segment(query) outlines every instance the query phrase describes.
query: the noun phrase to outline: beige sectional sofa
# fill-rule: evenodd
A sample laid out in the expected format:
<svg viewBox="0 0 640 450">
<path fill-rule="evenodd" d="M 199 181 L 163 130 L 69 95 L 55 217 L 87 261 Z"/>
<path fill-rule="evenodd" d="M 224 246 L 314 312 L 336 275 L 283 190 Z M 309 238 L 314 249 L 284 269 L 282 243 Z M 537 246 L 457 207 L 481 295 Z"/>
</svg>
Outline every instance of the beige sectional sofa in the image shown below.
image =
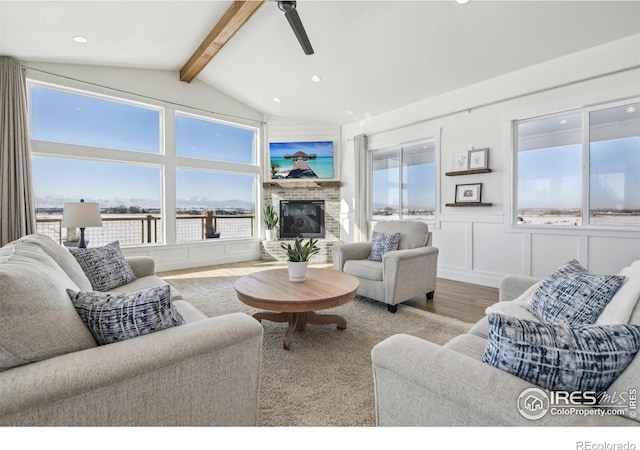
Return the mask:
<svg viewBox="0 0 640 450">
<path fill-rule="evenodd" d="M 490 365 L 482 362 L 489 332 L 489 324 L 486 315 L 465 334 L 457 337 L 442 346 L 408 335 L 401 334 L 390 337 L 373 348 L 372 355 L 377 424 L 381 426 L 632 426 L 640 426 L 635 410 L 626 410 L 625 416 L 601 415 L 589 410 L 584 414 L 547 414 L 536 420 L 524 417 L 517 408 L 518 397 L 527 389 L 537 387 L 531 383 Z M 540 280 L 511 274 L 502 280 L 500 286 L 500 301 L 489 309 L 494 312 L 524 319 L 535 320 L 523 301 Z M 636 299 L 624 306 L 615 305 L 601 314 L 608 314 L 608 323 L 620 323 L 640 324 L 640 307 L 637 303 L 640 277 L 636 275 L 628 279 L 625 293 Z M 606 391 L 611 394 L 636 395 L 635 391 L 640 387 L 640 353 Z M 640 261 L 631 266 L 636 273 L 640 273 Z M 625 316 L 626 309 L 626 321 L 616 322 L 616 316 Z"/>
<path fill-rule="evenodd" d="M 230 314 L 208 319 L 173 290 L 173 303 L 187 324 L 99 347 L 75 310 L 66 289 L 77 291 L 91 289 L 91 285 L 71 253 L 47 236 L 30 235 L 0 248 L 0 406 L 0 425 L 33 426 L 256 426 L 263 331 L 259 323 L 246 314 Z M 137 279 L 112 291 L 131 292 L 167 283 L 155 275 L 154 260 L 148 257 L 127 258 Z"/>
</svg>

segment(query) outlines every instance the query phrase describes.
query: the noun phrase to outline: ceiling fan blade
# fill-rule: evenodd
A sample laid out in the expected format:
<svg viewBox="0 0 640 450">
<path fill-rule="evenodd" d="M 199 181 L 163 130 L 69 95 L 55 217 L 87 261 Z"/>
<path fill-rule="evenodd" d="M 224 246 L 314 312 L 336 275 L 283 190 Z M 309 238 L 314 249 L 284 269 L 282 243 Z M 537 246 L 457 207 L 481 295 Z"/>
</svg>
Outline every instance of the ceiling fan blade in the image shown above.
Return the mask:
<svg viewBox="0 0 640 450">
<path fill-rule="evenodd" d="M 297 11 L 295 9 L 285 12 L 285 16 L 287 19 L 299 42 L 302 47 L 305 54 L 310 55 L 314 54 L 314 51 L 309 40 L 301 21 Z"/>
</svg>

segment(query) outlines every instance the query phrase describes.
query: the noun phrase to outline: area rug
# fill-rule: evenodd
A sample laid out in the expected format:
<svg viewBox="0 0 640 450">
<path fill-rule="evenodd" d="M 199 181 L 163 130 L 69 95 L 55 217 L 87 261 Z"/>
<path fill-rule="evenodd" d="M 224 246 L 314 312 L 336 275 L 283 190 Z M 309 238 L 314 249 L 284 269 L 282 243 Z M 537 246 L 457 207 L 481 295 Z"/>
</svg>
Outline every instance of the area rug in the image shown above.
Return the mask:
<svg viewBox="0 0 640 450">
<path fill-rule="evenodd" d="M 358 297 L 347 304 L 320 312 L 343 315 L 347 322 L 347 329 L 339 330 L 333 325 L 307 325 L 306 330 L 293 334 L 290 351 L 283 349 L 283 340 L 288 324 L 263 321 L 264 335 L 258 425 L 275 427 L 282 426 L 375 426 L 374 393 L 370 352 L 375 345 L 391 335 L 402 333 L 409 334 L 440 344 L 468 331 L 471 324 L 443 317 L 407 306 L 400 305 L 396 314 L 388 313 L 386 305 L 364 298 Z M 239 301 L 232 286 L 206 293 L 186 296 L 185 299 L 207 316 L 212 317 L 233 312 L 253 313 L 257 311 Z"/>
</svg>

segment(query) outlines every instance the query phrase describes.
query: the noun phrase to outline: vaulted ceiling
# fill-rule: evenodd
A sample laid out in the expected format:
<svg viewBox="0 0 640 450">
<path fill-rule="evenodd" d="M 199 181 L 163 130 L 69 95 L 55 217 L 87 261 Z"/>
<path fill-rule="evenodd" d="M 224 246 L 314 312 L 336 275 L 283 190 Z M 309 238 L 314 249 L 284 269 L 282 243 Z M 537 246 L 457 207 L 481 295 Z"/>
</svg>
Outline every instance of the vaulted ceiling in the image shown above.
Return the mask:
<svg viewBox="0 0 640 450">
<path fill-rule="evenodd" d="M 297 10 L 315 51 L 314 55 L 305 55 L 277 3 L 268 0 L 227 43 L 196 77 L 202 81 L 269 115 L 342 124 L 352 122 L 500 75 L 588 48 L 640 33 L 640 2 L 594 1 L 490 1 L 474 0 L 463 6 L 452 1 L 304 1 L 298 1 Z M 226 1 L 0 1 L 0 54 L 23 60 L 169 70 L 178 73 L 232 3 Z M 89 42 L 80 45 L 72 41 L 73 36 L 85 36 Z M 321 78 L 320 83 L 310 80 L 315 75 Z"/>
</svg>

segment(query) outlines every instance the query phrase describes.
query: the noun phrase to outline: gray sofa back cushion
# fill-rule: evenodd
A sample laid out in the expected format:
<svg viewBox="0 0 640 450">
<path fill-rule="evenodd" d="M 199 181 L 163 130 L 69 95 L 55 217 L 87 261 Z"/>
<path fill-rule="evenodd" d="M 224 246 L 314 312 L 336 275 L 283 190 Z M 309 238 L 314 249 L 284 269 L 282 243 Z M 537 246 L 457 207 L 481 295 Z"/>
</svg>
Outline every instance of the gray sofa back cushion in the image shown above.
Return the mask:
<svg viewBox="0 0 640 450">
<path fill-rule="evenodd" d="M 56 262 L 37 245 L 25 242 L 13 242 L 0 249 L 0 315 L 2 322 L 0 329 L 0 372 L 13 367 L 96 346 L 95 341 L 77 313 L 65 289 L 78 290 L 78 286 L 69 278 Z"/>
<path fill-rule="evenodd" d="M 79 264 L 68 249 L 59 244 L 50 237 L 46 235 L 32 234 L 19 239 L 20 242 L 26 242 L 40 247 L 46 254 L 52 258 L 69 277 L 81 290 L 86 291 L 93 290 L 90 281 Z"/>
<path fill-rule="evenodd" d="M 422 222 L 408 221 L 382 221 L 375 224 L 374 231 L 391 234 L 400 232 L 400 241 L 398 247 L 399 250 L 412 249 L 426 246 L 429 238 L 429 234 L 428 225 Z"/>
</svg>

